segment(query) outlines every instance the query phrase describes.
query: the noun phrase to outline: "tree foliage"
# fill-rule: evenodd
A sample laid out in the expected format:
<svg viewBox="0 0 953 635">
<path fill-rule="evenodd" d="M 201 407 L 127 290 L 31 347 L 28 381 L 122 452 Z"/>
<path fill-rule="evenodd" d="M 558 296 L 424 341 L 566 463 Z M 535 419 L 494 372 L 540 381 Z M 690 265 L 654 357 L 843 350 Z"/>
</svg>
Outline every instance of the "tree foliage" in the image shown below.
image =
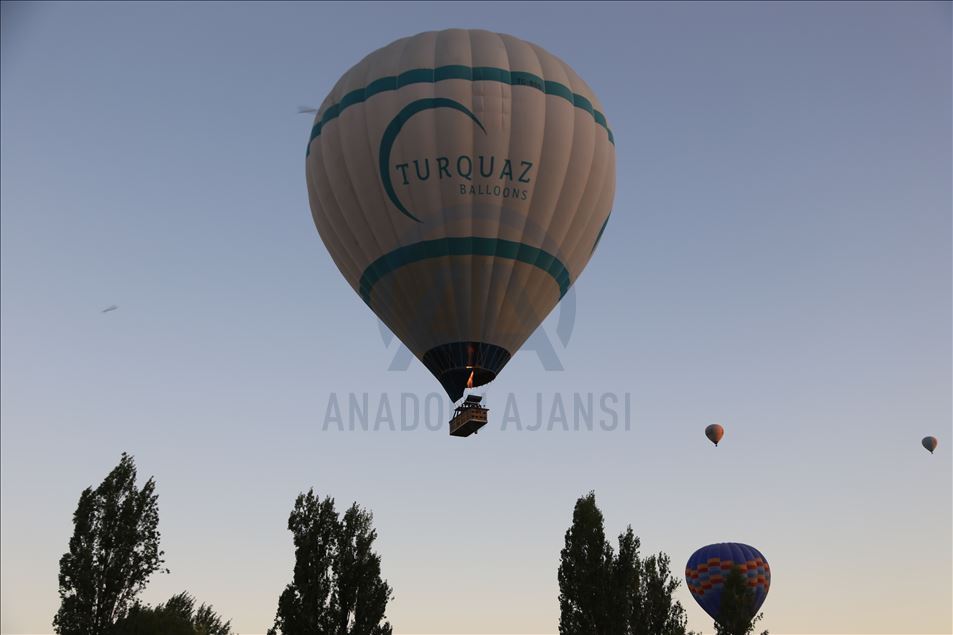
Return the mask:
<svg viewBox="0 0 953 635">
<path fill-rule="evenodd" d="M 334 500 L 329 497 L 321 499 L 312 490 L 298 496 L 288 522 L 288 529 L 292 532 L 295 548 L 295 563 L 293 580 L 280 595 L 274 624 L 268 635 L 300 635 L 316 633 L 331 635 L 390 635 L 393 629 L 385 619 L 386 606 L 392 595 L 390 586 L 381 577 L 381 557 L 372 550 L 377 534 L 372 525 L 373 515 L 355 503 L 340 517 L 335 509 Z"/>
<path fill-rule="evenodd" d="M 140 489 L 136 487 L 136 468 L 132 457 L 123 453 L 119 463 L 95 490 L 90 487 L 83 491 L 73 516 L 74 531 L 67 551 L 60 560 L 59 589 L 61 604 L 53 620 L 54 631 L 63 635 L 102 635 L 127 613 L 153 573 L 160 570 L 164 562 L 159 546 L 158 509 L 154 480 L 150 478 Z"/>
<path fill-rule="evenodd" d="M 231 635 L 230 623 L 217 614 L 211 606 L 202 603 L 196 610 L 194 598 L 185 591 L 171 597 L 167 602 L 151 607 L 137 603 L 133 605 L 125 617 L 119 620 L 111 630 L 111 635 Z"/>
<path fill-rule="evenodd" d="M 716 635 L 750 635 L 755 629 L 756 623 L 762 619 L 762 614 L 754 615 L 754 608 L 755 595 L 753 590 L 747 583 L 744 575 L 738 567 L 734 567 L 725 579 L 719 610 L 719 619 L 714 623 Z M 763 631 L 762 635 L 768 635 L 768 631 Z"/>
<path fill-rule="evenodd" d="M 686 618 L 684 609 L 673 596 L 681 581 L 671 576 L 670 560 L 663 552 L 643 559 L 639 555 L 640 541 L 630 526 L 618 539 L 618 552 L 614 551 L 605 536 L 603 516 L 597 506 L 594 493 L 590 493 L 576 501 L 571 528 L 567 530 L 558 573 L 560 593 L 560 635 L 686 635 Z"/>
<path fill-rule="evenodd" d="M 674 594 L 681 582 L 679 578 L 672 576 L 669 556 L 661 552 L 649 556 L 642 561 L 641 570 L 642 576 L 641 587 L 641 611 L 630 623 L 632 635 L 685 635 L 687 619 L 684 609 L 678 601 L 674 599 Z"/>
<path fill-rule="evenodd" d="M 564 635 L 573 634 L 584 634 L 599 635 L 610 633 L 612 629 L 611 618 L 612 599 L 611 592 L 616 588 L 611 584 L 610 575 L 613 563 L 613 549 L 605 537 L 603 516 L 596 504 L 594 492 L 590 492 L 587 496 L 578 499 L 575 505 L 572 524 L 566 532 L 564 547 L 561 552 L 561 562 L 558 570 L 560 614 L 560 633 Z"/>
</svg>

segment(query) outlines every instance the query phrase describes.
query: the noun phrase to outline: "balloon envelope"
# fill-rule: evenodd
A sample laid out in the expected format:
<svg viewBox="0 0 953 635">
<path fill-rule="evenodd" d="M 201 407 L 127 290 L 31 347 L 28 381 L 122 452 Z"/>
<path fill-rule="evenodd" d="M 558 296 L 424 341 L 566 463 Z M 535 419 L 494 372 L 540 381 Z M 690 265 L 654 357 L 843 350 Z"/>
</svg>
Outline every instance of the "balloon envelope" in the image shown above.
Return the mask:
<svg viewBox="0 0 953 635">
<path fill-rule="evenodd" d="M 316 227 L 334 262 L 353 289 L 457 400 L 470 379 L 475 387 L 492 381 L 575 281 L 586 266 L 608 222 L 615 189 L 615 144 L 600 102 L 589 87 L 567 64 L 534 44 L 488 31 L 454 29 L 405 37 L 367 56 L 342 76 L 318 110 L 307 149 L 306 170 L 311 209 Z"/>
<path fill-rule="evenodd" d="M 922 439 L 922 446 L 926 449 L 932 454 L 938 445 L 938 441 L 935 437 L 927 436 Z"/>
<path fill-rule="evenodd" d="M 711 424 L 705 428 L 705 434 L 708 439 L 717 446 L 724 434 L 724 430 L 722 426 L 718 424 Z"/>
<path fill-rule="evenodd" d="M 758 612 L 766 597 L 770 584 L 770 570 L 767 560 L 756 548 L 741 543 L 718 543 L 699 548 L 688 560 L 685 576 L 688 588 L 694 598 L 713 620 L 718 620 L 724 583 L 732 568 L 738 567 L 754 592 L 754 600 L 752 618 Z"/>
</svg>

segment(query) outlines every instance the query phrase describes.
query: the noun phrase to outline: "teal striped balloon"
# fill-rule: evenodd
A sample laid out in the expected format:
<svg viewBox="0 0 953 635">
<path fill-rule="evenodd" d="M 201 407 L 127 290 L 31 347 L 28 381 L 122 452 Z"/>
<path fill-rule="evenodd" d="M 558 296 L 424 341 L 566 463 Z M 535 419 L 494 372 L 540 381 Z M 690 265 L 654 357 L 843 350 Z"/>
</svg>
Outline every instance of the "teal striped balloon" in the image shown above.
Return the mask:
<svg viewBox="0 0 953 635">
<path fill-rule="evenodd" d="M 507 35 L 475 30 L 449 30 L 406 37 L 368 55 L 341 77 L 318 110 L 306 151 L 306 171 L 311 209 L 316 227 L 335 264 L 353 289 L 440 382 L 453 400 L 459 399 L 468 385 L 479 386 L 492 381 L 578 278 L 588 262 L 607 225 L 615 189 L 615 142 L 602 106 L 586 83 L 564 62 L 537 46 Z"/>
</svg>

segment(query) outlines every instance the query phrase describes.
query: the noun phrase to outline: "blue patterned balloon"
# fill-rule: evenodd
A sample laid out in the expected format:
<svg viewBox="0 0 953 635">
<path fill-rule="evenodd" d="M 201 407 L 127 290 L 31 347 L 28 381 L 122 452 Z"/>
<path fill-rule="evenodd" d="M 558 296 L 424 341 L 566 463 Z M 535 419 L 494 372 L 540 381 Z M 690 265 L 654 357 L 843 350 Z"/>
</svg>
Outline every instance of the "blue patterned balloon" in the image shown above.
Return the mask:
<svg viewBox="0 0 953 635">
<path fill-rule="evenodd" d="M 732 569 L 737 567 L 747 579 L 748 586 L 754 591 L 754 602 L 752 616 L 756 614 L 765 600 L 770 584 L 770 569 L 767 561 L 761 553 L 753 547 L 739 543 L 718 543 L 699 548 L 688 560 L 685 576 L 688 588 L 692 595 L 699 604 L 713 619 L 718 620 L 724 583 Z"/>
</svg>

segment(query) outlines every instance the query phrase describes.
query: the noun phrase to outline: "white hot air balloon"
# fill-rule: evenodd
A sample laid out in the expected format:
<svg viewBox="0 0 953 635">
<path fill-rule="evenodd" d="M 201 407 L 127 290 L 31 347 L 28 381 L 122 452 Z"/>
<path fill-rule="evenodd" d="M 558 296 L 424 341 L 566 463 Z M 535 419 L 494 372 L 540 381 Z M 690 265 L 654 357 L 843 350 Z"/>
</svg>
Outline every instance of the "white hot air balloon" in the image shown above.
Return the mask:
<svg viewBox="0 0 953 635">
<path fill-rule="evenodd" d="M 339 270 L 363 300 L 434 375 L 455 402 L 466 388 L 491 382 L 584 270 L 608 222 L 615 189 L 615 143 L 600 103 L 585 82 L 564 62 L 535 45 L 505 34 L 455 29 L 406 37 L 372 53 L 344 74 L 319 108 L 308 144 L 306 169 L 311 209 L 319 233 Z"/>
</svg>

